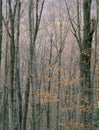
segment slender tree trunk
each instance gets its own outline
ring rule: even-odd
[[[19,31],[20,27],[20,14],[21,4],[20,0],[18,0],[18,4],[17,15],[17,27],[16,42],[16,59],[14,60],[16,60],[15,64],[16,62],[15,67],[15,72],[16,70],[15,74],[16,72],[15,77],[15,86],[17,90],[16,89],[17,93],[18,105],[18,116],[19,120],[18,118],[19,124],[19,130],[23,129],[22,128],[22,97],[21,93],[20,78],[20,58],[19,43],[19,37],[20,31],[19,33],[20,29]]]
[[[10,81],[9,96],[9,129],[12,130],[13,130],[13,100],[14,94],[13,90],[14,86],[14,72],[15,58],[15,51],[14,36],[14,22],[12,16],[10,17],[11,21],[11,34],[12,36],[10,42]]]
[[[0,67],[1,65],[1,61],[2,49],[2,0],[0,0]]]
[[[7,26],[7,31],[10,33],[7,33],[11,35],[9,35],[10,37],[10,80],[9,95],[9,128],[10,130],[14,130],[15,126],[16,121],[15,123],[14,120],[15,118],[14,117],[16,112],[15,110],[16,100],[15,98],[17,97],[14,97],[14,93],[16,96],[16,90],[14,85],[15,73],[15,20],[16,12],[17,4],[17,0],[15,2],[15,4],[12,8],[12,1],[10,0],[6,1],[8,2],[9,14],[10,27],[9,30]]]
[[[2,115],[2,128],[3,130],[7,130],[7,124],[5,123],[9,123],[7,121],[7,116],[8,112],[7,114],[8,110],[7,108],[8,96],[7,87],[7,83],[8,69],[8,35],[6,31],[6,37],[7,41],[6,39],[6,45],[5,58],[5,84],[3,90],[3,102]],[[6,22],[8,17],[7,12],[7,0],[6,2]],[[7,21],[7,25],[8,27],[8,23]]]
[[[60,99],[60,94],[61,80],[61,54],[60,52],[59,56],[58,69],[59,69],[58,72],[58,97],[57,110],[57,129],[61,130],[60,127],[61,127],[59,123],[60,123],[60,113],[59,109],[61,100]]]
[[[6,46],[5,59],[5,80],[3,92],[3,105],[2,118],[3,119],[2,122],[3,123],[2,126],[3,124],[2,128],[3,130],[7,130],[8,128],[8,40],[9,42],[8,38],[8,34],[6,34],[7,36],[6,37],[7,41],[6,42]]]
[[[27,119],[28,109],[29,95],[30,85],[30,80],[28,76],[27,81],[25,92],[25,100],[24,98],[25,102],[24,107],[23,106],[24,111],[23,112],[22,125],[22,130],[26,130],[26,125],[27,121],[26,123]]]
[[[61,86],[61,64],[62,54],[64,43],[65,43],[64,40],[66,37],[64,36],[63,38],[62,31],[62,23],[60,20],[60,39],[59,44],[58,57],[58,91],[57,100],[58,98],[57,107],[57,125],[56,123],[57,127],[56,125],[57,129],[61,130],[62,127],[60,125],[60,113],[59,109],[61,102],[60,98],[61,100],[60,96],[60,92],[61,88],[60,90]],[[64,37],[65,37],[65,38],[64,39]]]
[[[23,116],[23,122],[22,127],[23,125],[23,130],[26,130],[26,122],[28,110],[28,103],[30,95],[29,93],[31,88],[32,91],[32,129],[35,130],[36,130],[35,114],[35,110],[34,95],[34,90],[37,90],[34,87],[34,78],[35,78],[34,76],[36,75],[35,64],[36,61],[35,56],[35,45],[37,36],[40,23],[42,13],[45,0],[43,0],[41,3],[41,7],[39,12],[38,4],[39,6],[39,0],[36,1],[36,3],[32,0],[30,0],[29,3],[29,14],[28,12],[29,18],[29,37],[30,43],[29,47],[30,51],[29,49],[30,53],[29,51],[30,54],[29,55],[28,70],[28,76],[26,88],[25,97],[25,105],[24,109],[25,109]],[[36,17],[34,17],[34,12],[36,13]],[[34,9],[34,4],[37,7],[35,8]]]
[[[48,101],[47,108],[48,109],[47,112],[47,129],[50,130],[50,101]],[[49,80],[48,85],[48,93],[50,93],[51,85],[51,79],[50,81],[51,77],[51,69],[49,68],[49,72],[48,76]],[[50,50],[49,62],[49,66],[51,65],[52,55],[52,35],[51,37]]]

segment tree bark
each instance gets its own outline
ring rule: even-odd
[[[15,2],[15,6],[14,4],[12,8],[12,1],[10,0],[6,1],[8,2],[9,16],[10,29],[7,25],[6,28],[6,29],[8,33],[10,40],[10,80],[9,93],[8,98],[9,96],[9,128],[10,130],[14,130],[15,128],[15,122],[16,124],[15,120],[17,120],[13,117],[16,115],[16,107],[15,109],[16,103],[16,91],[14,83],[15,75],[15,20],[17,5],[17,0]]]
[[[8,78],[9,70],[8,72],[9,68],[8,70],[9,66],[8,68],[8,63],[9,59],[8,56],[9,50],[8,52],[9,46],[8,44],[9,40],[9,39],[7,31],[6,32],[6,45],[5,58],[5,81],[4,86],[3,99],[3,108],[2,117],[3,119],[2,126],[3,124],[2,128],[3,130],[7,130],[8,128],[8,90],[7,92],[8,88]],[[6,2],[6,21],[8,20],[8,16],[7,11],[8,10],[7,5],[7,0]],[[8,26],[8,22],[7,21],[7,26]]]
[[[37,125],[35,121],[35,110],[34,95],[34,90],[37,90],[34,87],[34,82],[36,74],[36,68],[35,64],[36,60],[35,55],[35,51],[36,47],[35,47],[37,35],[38,33],[40,22],[42,13],[45,0],[42,0],[41,4],[41,8],[40,9],[38,8],[39,4],[39,0],[38,0],[35,2],[32,0],[30,0],[29,3],[29,10],[28,14],[29,18],[29,41],[30,39],[29,43],[30,41],[29,46],[29,54],[28,69],[28,75],[26,88],[25,97],[25,110],[23,114],[24,114],[23,117],[23,122],[22,127],[23,125],[23,130],[26,130],[26,122],[28,110],[28,105],[29,105],[28,103],[30,95],[30,88],[32,91],[32,106],[31,104],[32,108],[32,128],[30,129],[36,130],[36,127]],[[34,4],[35,6],[37,8],[34,8]],[[36,15],[34,13],[35,11]]]
[[[2,49],[2,0],[0,0],[0,67],[1,65],[1,61]]]
[[[84,109],[82,109],[82,118],[81,116],[83,127],[88,130],[93,130],[93,87],[91,83],[91,54],[92,44],[93,32],[96,30],[91,30],[90,24],[91,24],[90,16],[91,8],[91,2],[93,1],[89,0],[90,1],[86,0],[83,0],[83,18],[84,22],[83,33],[83,44],[81,49],[80,47],[81,52],[80,53],[80,72],[82,80],[81,85],[81,102],[84,107]]]
[[[15,85],[17,93],[18,107],[18,116],[19,120],[18,118],[19,124],[19,130],[22,130],[22,96],[21,92],[20,79],[20,55],[19,44],[20,40],[19,42],[20,34],[20,18],[21,4],[20,0],[18,0],[18,4],[17,7],[18,5],[17,10],[17,25],[16,40],[16,49],[15,47],[16,51],[15,55],[16,53],[15,60],[15,64],[16,62],[15,67]]]
[[[50,130],[50,101],[48,99],[47,108],[47,129]],[[52,37],[53,39],[52,35],[50,41],[51,41],[50,45],[50,49],[49,62],[49,67],[51,65],[52,61]],[[51,85],[51,79],[50,81],[51,77],[51,69],[49,68],[48,76],[49,80],[48,85],[48,93],[50,93]]]

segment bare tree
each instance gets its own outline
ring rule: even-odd
[[[98,19],[99,11],[98,7],[99,3],[97,0],[97,5],[94,4],[95,9],[92,8],[93,4],[92,0],[63,0],[65,1],[57,0],[16,0],[7,0],[4,2],[0,14],[3,9],[3,18],[1,14],[0,19],[1,17],[0,23],[3,19],[3,24],[0,28],[2,37],[0,42],[3,42],[2,47],[2,62],[0,72],[0,98],[3,97],[0,101],[0,113],[2,124],[2,126],[0,121],[0,129],[5,130],[56,130],[62,130],[69,129],[76,130],[80,129],[87,130],[94,130],[93,118],[94,116],[94,102],[96,98],[94,99],[94,90],[98,89],[93,87],[98,86],[98,76],[97,72],[98,66]],[[97,14],[97,21],[93,18],[91,18],[91,11],[95,10],[94,13]],[[2,31],[2,26],[4,27]],[[94,54],[93,51],[95,47]],[[99,92],[97,90],[96,94]]]
[[[5,52],[5,81],[3,89],[3,98],[2,113],[2,129],[4,130],[8,129],[8,90],[7,92],[8,88],[8,84],[9,86],[8,79],[9,71],[8,67],[9,69],[8,64],[9,58],[8,54],[9,52],[9,48],[8,44],[9,40],[7,31],[6,32],[6,45],[5,49],[6,47]],[[8,11],[7,4],[7,0],[6,3],[6,15],[7,27],[8,25],[8,18],[7,9]]]
[[[18,51],[16,56],[15,54],[15,50],[16,52],[15,45],[15,37],[17,40],[17,44],[19,44],[19,22],[21,21],[16,21],[18,22],[17,25],[18,25],[17,28],[17,35],[15,29],[16,25],[15,27],[16,13],[17,15],[18,20],[20,20],[20,15],[19,17],[20,13],[19,15],[20,11],[20,1],[14,1],[14,5],[13,6],[13,2],[10,0],[7,1],[8,6],[5,7],[8,8],[6,13],[8,13],[8,18],[6,22],[6,19],[3,17],[4,24],[7,32],[8,37],[9,35],[10,47],[10,85],[8,89],[9,89],[8,98],[9,96],[9,129],[14,130],[12,129],[16,129],[17,125],[16,122],[18,122],[18,120],[16,110],[17,103],[16,100],[17,99],[16,94],[16,92],[17,88],[16,90],[17,84],[15,87],[15,61],[17,62],[15,58],[15,56],[16,58],[19,52]],[[17,9],[18,6],[18,11]],[[9,20],[9,25],[8,23]],[[18,12],[19,10],[19,14]],[[17,68],[16,69],[17,71]]]
[[[2,0],[0,0],[0,67],[1,65],[1,61],[2,49]]]
[[[16,39],[15,54],[15,84],[17,99],[15,100],[18,100],[18,117],[19,119],[18,118],[19,126],[19,130],[22,130],[22,96],[21,92],[20,79],[20,53],[19,44],[20,40],[19,42],[20,34],[20,22],[21,8],[21,1],[20,0],[16,0],[18,1],[17,6],[17,18],[16,23],[17,21],[16,34]]]
[[[82,106],[83,104],[86,110],[85,113],[82,109],[82,122],[83,122],[86,129],[89,128],[91,130],[93,130],[93,97],[94,99],[93,94],[93,87],[91,83],[91,60],[90,62],[91,57],[92,41],[94,31],[95,31],[94,21],[92,18],[92,28],[90,25],[91,21],[90,17],[91,7],[91,0],[90,1],[84,0],[83,3],[83,14],[84,14],[83,18],[84,22],[83,33],[83,42],[82,44],[80,43],[82,47],[80,48],[81,52],[80,59],[80,68],[81,78],[83,78],[81,86],[82,100]]]
[[[81,85],[81,102],[83,106],[84,104],[84,109],[87,111],[82,110],[82,115],[81,119],[84,126],[84,128],[89,129],[93,129],[93,111],[93,87],[91,83],[91,57],[92,51],[91,53],[92,48],[92,44],[93,34],[95,31],[96,26],[96,22],[93,18],[92,21],[90,16],[91,8],[91,0],[87,1],[88,0],[83,0],[83,31],[83,38],[81,39],[80,22],[79,15],[79,1],[77,0],[77,14],[78,30],[78,34],[77,36],[76,30],[72,21],[70,15],[69,9],[67,8],[68,13],[71,24],[74,31],[74,36],[75,36],[79,46],[80,50],[80,77],[82,78]],[[67,7],[67,2],[66,5]]]
[[[48,106],[47,115],[47,129],[50,129],[50,102],[49,100],[47,106],[48,104],[47,108]],[[53,39],[53,35],[52,34],[50,40],[51,44],[50,42],[50,48],[49,61],[49,66],[52,64],[52,44],[53,40],[51,39]],[[48,77],[49,78],[48,85],[48,92],[50,95],[51,85],[51,79],[50,81],[51,77],[51,69],[49,68],[49,70],[48,74],[49,72]]]
[[[30,0],[29,5],[28,15],[29,17],[29,38],[30,42],[29,47],[29,53],[31,54],[29,54],[28,73],[27,87],[25,93],[26,91],[25,96],[25,106],[24,104],[25,109],[24,107],[25,110],[23,114],[24,114],[23,117],[23,130],[27,129],[26,128],[26,123],[28,108],[29,95],[30,89],[31,87],[32,93],[32,129],[36,129],[35,116],[35,110],[34,95],[35,88],[34,87],[34,80],[33,76],[37,75],[36,74],[35,61],[36,61],[35,56],[35,51],[36,47],[35,49],[36,40],[38,32],[41,19],[41,17],[42,13],[45,0],[43,0],[40,4],[39,0],[36,1]],[[39,4],[41,5],[39,10]]]

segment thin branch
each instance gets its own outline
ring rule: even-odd
[[[8,28],[8,27],[4,18],[3,16],[2,19],[4,23],[4,25],[8,34],[8,35],[11,39],[11,35]]]
[[[77,21],[78,27],[77,25],[78,29],[78,34],[80,47],[82,48],[81,39],[81,31],[80,24],[79,11],[79,1],[77,0]]]
[[[15,20],[16,11],[18,3],[18,0],[16,0],[14,7],[13,17]]]
[[[39,27],[42,13],[44,5],[45,0],[42,1],[42,3],[39,16],[38,15],[38,2],[40,1],[37,0],[36,7],[36,25],[35,29],[34,42],[36,40],[37,34]]]
[[[76,30],[72,21],[69,10],[68,5],[66,1],[66,0],[65,1],[65,3],[68,15],[70,23],[71,23],[72,28],[74,32],[72,32],[76,39],[78,43],[80,49],[81,49],[81,45],[78,37],[77,34]]]
[[[12,11],[11,4],[11,0],[8,0],[9,10],[9,16],[11,23],[12,21],[12,17],[13,19],[12,15]]]
[[[42,13],[44,5],[45,0],[43,0],[40,13],[39,18],[39,24],[40,22]]]

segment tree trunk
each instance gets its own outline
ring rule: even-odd
[[[16,101],[16,96],[14,98],[14,94],[16,95],[16,90],[14,85],[15,73],[15,20],[16,12],[17,4],[17,0],[15,2],[15,6],[14,4],[12,8],[12,1],[10,0],[6,1],[8,2],[9,15],[10,29],[7,25],[7,30],[9,33],[7,34],[10,34],[10,38],[9,36],[10,40],[10,79],[9,94],[9,128],[10,130],[14,130],[15,128],[15,124],[16,122],[14,121],[15,117],[14,117],[16,114],[15,115],[16,111],[16,107],[15,109]]]
[[[26,130],[26,123],[27,119],[28,107],[29,97],[30,83],[29,78],[28,76],[27,81],[25,92],[25,100],[24,98],[25,102],[24,107],[22,108],[24,108],[22,122],[22,130]]]
[[[6,52],[5,57],[5,80],[3,92],[3,104],[2,117],[2,128],[3,130],[7,130],[8,128],[8,73],[9,75],[8,70],[8,34],[5,35],[7,35],[6,38],[7,39],[6,44],[6,50],[5,54]]]
[[[32,102],[32,106],[31,104],[32,110],[32,126],[31,124],[32,128],[30,129],[36,130],[36,127],[37,125],[35,121],[35,110],[34,95],[34,90],[36,90],[34,86],[36,84],[34,84],[36,72],[35,61],[36,63],[35,54],[35,49],[36,49],[35,45],[37,36],[40,23],[42,12],[45,0],[42,0],[41,5],[40,11],[38,7],[39,3],[39,0],[38,0],[35,2],[32,0],[30,0],[29,3],[29,10],[28,14],[29,18],[29,38],[30,42],[29,47],[30,51],[29,49],[29,55],[28,70],[28,74],[27,83],[25,95],[25,109],[23,117],[23,122],[22,127],[23,125],[23,130],[26,130],[26,122],[28,110],[28,103],[30,95],[30,88],[32,91],[32,96],[31,94]],[[36,16],[34,16],[34,11],[36,14]]]
[[[50,100],[49,102],[50,98],[48,101],[47,108],[47,129],[50,130]],[[52,35],[50,41],[51,41],[50,45],[50,49],[49,62],[49,66],[51,65],[52,61]],[[51,79],[50,81],[51,77],[51,69],[49,68],[48,79],[49,77],[48,88],[48,92],[50,95],[51,83]]]
[[[0,0],[0,67],[1,65],[1,61],[2,49],[2,0]]]
[[[23,129],[22,128],[22,97],[21,93],[20,78],[20,57],[19,42],[19,37],[20,31],[19,33],[20,29],[19,31],[20,27],[20,16],[21,4],[20,0],[18,0],[18,4],[17,15],[17,25],[16,40],[16,49],[15,47],[16,51],[16,55],[15,59],[16,57],[15,61],[16,65],[15,63],[15,85],[17,93],[18,107],[18,117],[19,119],[18,118],[19,126],[19,130]]]
[[[84,128],[88,130],[93,130],[93,87],[91,83],[91,56],[92,42],[93,32],[90,32],[95,30],[91,30],[90,26],[91,20],[90,20],[91,4],[91,0],[87,1],[89,0],[83,0],[83,18],[84,22],[83,35],[83,43],[80,54],[80,72],[82,80],[81,85],[81,102],[84,107],[82,110],[82,123]]]

